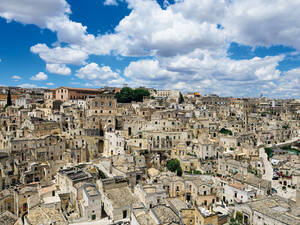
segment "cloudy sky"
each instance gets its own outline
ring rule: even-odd
[[[186,92],[195,91],[205,94],[213,93],[225,96],[257,96],[261,94],[271,97],[295,98],[300,96],[300,0],[127,0],[0,0],[0,84],[5,85],[29,87],[52,87],[63,86],[88,87],[121,86],[125,83],[133,87],[144,86],[162,89],[178,89]]]

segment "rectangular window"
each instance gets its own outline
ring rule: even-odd
[[[123,213],[123,219],[127,218],[127,210],[124,210]]]

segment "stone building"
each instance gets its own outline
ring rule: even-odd
[[[53,98],[54,96],[56,100],[66,101],[70,100],[79,99],[86,99],[90,96],[94,96],[99,95],[104,92],[98,89],[79,88],[64,87],[60,87],[56,89],[55,90],[55,95],[52,95]]]

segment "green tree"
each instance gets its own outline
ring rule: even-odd
[[[10,88],[8,91],[7,98],[7,103],[5,107],[5,108],[12,105],[12,101]]]
[[[181,177],[183,172],[181,167],[179,166],[176,171],[177,176],[180,176]]]
[[[179,104],[182,104],[184,102],[184,98],[181,92],[180,91],[179,100]]]
[[[117,101],[120,103],[131,103],[132,101],[141,102],[143,101],[143,97],[146,96],[150,96],[150,92],[147,90],[143,88],[138,88],[134,90],[128,87],[123,87],[120,92],[116,94]]]
[[[229,130],[225,128],[223,128],[218,132],[226,135],[232,135],[232,131]]]
[[[120,92],[116,94],[117,101],[120,103],[130,103],[133,99],[133,91],[132,89],[128,87],[123,87],[125,88],[122,88]]]
[[[272,157],[273,155],[273,149],[271,148],[265,148],[265,152],[268,156],[268,159]]]
[[[141,102],[143,101],[143,97],[146,96],[150,96],[150,92],[147,90],[143,88],[139,88],[135,89],[133,93],[134,93],[133,99],[135,99],[133,100],[137,102]]]
[[[166,165],[168,170],[172,172],[176,172],[178,176],[182,176],[182,169],[180,165],[180,163],[178,159],[172,159],[167,161],[167,165]]]
[[[170,159],[172,160],[168,160],[166,165],[168,170],[172,172],[175,172],[176,171],[179,166],[180,168],[180,163],[178,159]]]

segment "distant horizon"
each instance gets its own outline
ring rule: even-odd
[[[218,95],[214,93],[203,94],[198,91],[190,92],[184,92],[179,90],[173,89],[157,89],[153,88],[153,89],[158,90],[174,90],[179,91],[183,94],[185,95],[191,93],[198,93],[204,97],[207,97],[211,95],[215,95],[219,97],[226,98],[236,98],[245,99],[250,98],[248,99],[257,98],[266,98],[270,100],[300,100],[300,96],[299,98],[279,98],[264,96],[228,96]],[[27,88],[16,86],[0,86],[0,88],[15,88],[31,90],[37,89],[48,90],[53,90],[62,87],[77,88],[81,88],[83,87],[69,86],[61,86],[49,88],[43,87],[39,87]],[[106,87],[83,88],[84,89],[96,89],[94,90],[101,89],[107,87],[112,88],[117,88],[121,89],[124,87],[118,87],[108,86],[104,86]],[[153,87],[147,87],[143,86],[137,87],[133,87],[127,86],[130,88],[144,88],[149,89]]]

